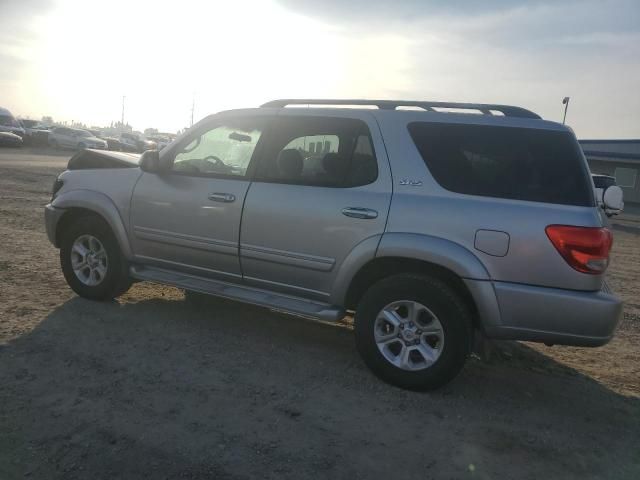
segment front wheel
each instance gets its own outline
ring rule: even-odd
[[[62,235],[60,254],[60,258],[62,270],[68,285],[80,296],[94,300],[107,300],[112,299],[126,292],[132,283],[128,273],[126,263],[121,253],[116,239],[107,223],[99,217],[93,216],[79,217]]]
[[[436,389],[451,381],[461,370],[470,352],[472,341],[472,318],[466,303],[445,283],[435,278],[419,275],[396,275],[377,282],[365,293],[356,310],[355,319],[355,334],[357,348],[368,367],[380,378],[389,383],[406,389],[423,391]]]

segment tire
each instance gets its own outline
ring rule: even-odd
[[[128,275],[128,266],[121,252],[116,239],[109,226],[102,218],[95,216],[82,216],[77,219],[62,233],[60,253],[60,262],[65,279],[73,291],[82,297],[93,300],[110,300],[123,294],[130,288],[132,281]],[[90,259],[84,258],[84,264],[93,263],[95,267],[75,268],[83,262],[78,260],[83,257],[78,253],[80,246],[86,250],[99,252],[104,250],[104,255],[96,255]],[[76,243],[81,243],[79,248]],[[95,239],[98,243],[90,239]]]
[[[473,334],[471,313],[465,302],[445,283],[435,278],[419,275],[402,274],[389,277],[377,282],[365,293],[357,307],[355,317],[355,338],[357,348],[366,365],[383,381],[408,390],[421,391],[434,390],[448,383],[459,373],[471,351]],[[401,320],[395,328],[387,319],[392,317],[394,323]],[[412,307],[418,316],[411,316],[408,312]],[[405,357],[403,352],[409,352]]]

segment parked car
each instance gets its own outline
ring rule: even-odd
[[[94,136],[93,134],[85,130],[66,127],[54,127],[49,134],[49,145],[55,148],[67,148],[80,149],[80,150],[88,148],[95,149],[107,149],[107,142]]]
[[[9,132],[23,137],[25,133],[24,129],[20,125],[17,119],[13,115],[10,111],[4,108],[0,108],[0,132]]]
[[[107,146],[108,150],[115,151],[125,151],[127,150],[126,146],[122,144],[118,138],[108,136],[103,138],[107,143]]]
[[[154,143],[157,150],[161,150],[167,146],[171,143],[172,139],[168,137],[158,136],[148,136],[147,135],[146,140]]]
[[[596,200],[598,204],[605,212],[608,217],[619,215],[623,210],[624,204],[621,199],[620,209],[613,209],[609,207],[605,207],[604,196],[608,188],[613,186],[617,186],[615,177],[599,174],[592,174],[595,191]],[[617,194],[619,190],[614,190]],[[623,191],[619,189],[621,193]]]
[[[70,287],[82,297],[106,301],[124,293],[135,279],[162,283],[308,317],[336,321],[355,311],[355,343],[367,366],[383,380],[408,389],[425,390],[440,387],[456,376],[470,353],[475,336],[596,347],[611,340],[623,306],[604,281],[612,240],[595,203],[588,167],[572,130],[519,107],[438,102],[307,100],[270,101],[261,108],[223,112],[203,119],[161,152],[148,151],[141,155],[89,151],[75,155],[55,183],[52,201],[44,210],[49,240],[60,249],[61,268]],[[319,108],[286,108],[294,104],[317,104]],[[378,108],[335,108],[341,105]]]
[[[0,146],[13,147],[23,147],[23,141],[22,137],[11,132],[0,131]]]
[[[46,145],[48,142],[49,129],[36,120],[26,119],[19,119],[18,122],[25,132],[23,140],[27,143],[34,145]]]
[[[119,141],[123,147],[123,151],[141,153],[147,150],[152,150],[157,148],[155,143],[142,138],[138,135],[134,133],[125,133],[120,134]]]

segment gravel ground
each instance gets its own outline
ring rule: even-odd
[[[0,458],[0,479],[29,478],[201,478],[230,479],[258,478],[529,479],[640,479],[640,234],[617,230],[609,283],[626,300],[625,318],[613,342],[599,349],[548,347],[514,342],[498,343],[490,360],[471,359],[458,379],[437,393],[415,394],[385,385],[373,377],[358,358],[349,325],[329,325],[274,313],[260,308],[212,299],[193,304],[178,289],[139,283],[117,302],[97,303],[77,298],[67,287],[60,272],[56,250],[46,240],[41,213],[55,175],[64,167],[64,157],[0,149]]]

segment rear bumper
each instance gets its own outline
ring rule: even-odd
[[[601,291],[593,292],[575,291],[502,282],[483,282],[491,285],[494,292],[496,305],[492,308],[479,306],[480,313],[485,333],[489,338],[531,341],[555,344],[582,346],[599,346],[607,343],[612,337],[619,321],[622,309],[622,301],[610,292],[606,284]],[[490,319],[482,315],[483,311],[494,313]],[[488,297],[489,291],[486,284],[483,289],[484,297]],[[485,298],[479,303],[492,301]]]
[[[65,210],[63,209],[53,207],[51,204],[46,204],[44,212],[46,232],[49,240],[55,247],[59,247],[56,240],[56,231],[57,225]]]

